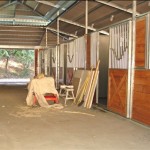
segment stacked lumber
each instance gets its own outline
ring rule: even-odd
[[[90,72],[88,72],[87,76],[80,89],[76,96],[75,100],[74,98],[74,103],[78,105],[79,106],[84,103],[84,107],[89,108],[91,108],[93,100],[96,87],[98,79],[99,73],[99,69],[100,59],[97,63],[96,70],[94,71],[93,72],[92,68]]]

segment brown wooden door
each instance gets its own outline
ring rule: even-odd
[[[126,112],[127,108],[127,105],[126,107],[127,101],[127,70],[121,69],[110,69],[109,72],[109,77],[108,94],[108,109],[119,114],[123,116],[126,116],[127,110]]]

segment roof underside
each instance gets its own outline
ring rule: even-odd
[[[54,1],[46,0],[4,0],[0,2],[0,46],[4,45],[12,46],[10,45],[27,46],[40,46],[38,45],[47,46],[51,46],[56,45],[57,41],[57,17],[59,17],[60,26],[59,31],[60,29],[60,43],[64,41],[70,37],[75,37],[84,35],[85,31],[85,1],[81,0],[77,1],[78,0],[73,0],[69,1],[65,0],[52,0]],[[92,32],[107,26],[115,23],[132,17],[132,1],[108,0],[103,1],[97,0],[88,0],[88,24],[89,28],[88,32]],[[150,1],[144,0],[137,0],[137,15],[139,15],[150,11]]]

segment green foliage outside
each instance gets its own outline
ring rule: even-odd
[[[34,74],[34,51],[32,50],[7,50],[3,49],[5,50],[0,50],[0,78],[29,78],[33,76]]]

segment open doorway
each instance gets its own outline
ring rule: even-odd
[[[107,106],[107,102],[108,86],[108,75],[109,59],[109,35],[106,35],[100,34],[99,41],[100,39],[99,50],[99,57],[101,62],[100,63],[100,67],[99,82],[99,94],[98,103],[103,106],[105,107]]]
[[[13,82],[17,83],[18,82],[23,82],[25,83],[29,81],[29,79],[33,77],[34,75],[34,50],[19,50],[14,49],[10,50],[6,49],[1,49],[0,52],[0,83],[4,83]]]

